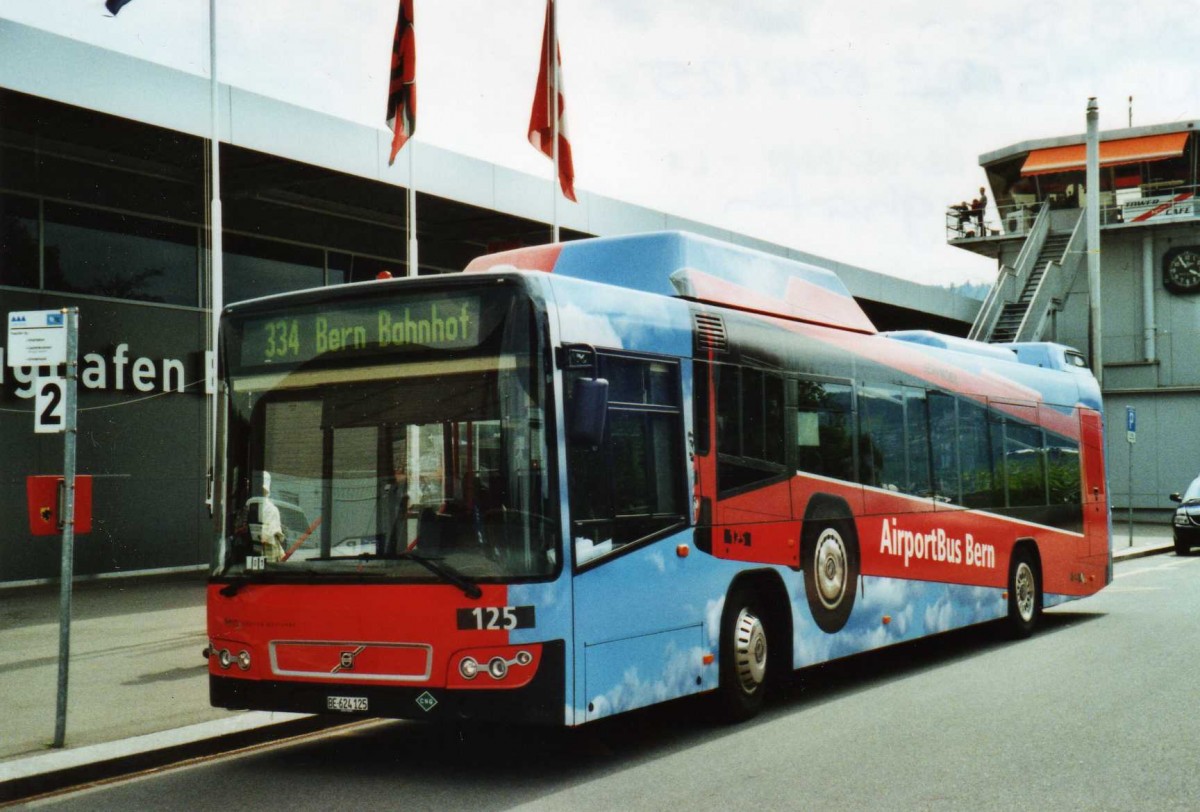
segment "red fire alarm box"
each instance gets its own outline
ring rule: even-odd
[[[39,536],[58,535],[63,532],[62,515],[65,509],[65,483],[63,475],[34,475],[27,477],[27,501],[31,534]],[[90,533],[92,528],[92,477],[88,475],[76,475],[75,483],[74,533],[78,535]]]

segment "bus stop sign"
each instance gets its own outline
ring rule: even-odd
[[[67,346],[67,326],[64,312],[60,310],[41,311],[16,311],[8,313],[7,351],[8,355],[7,365],[11,367],[30,366],[55,366],[66,362]]]
[[[1134,444],[1136,440],[1136,407],[1126,406],[1127,428],[1127,440],[1129,444]]]

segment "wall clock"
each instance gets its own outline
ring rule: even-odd
[[[1172,249],[1165,254],[1163,262],[1163,281],[1166,288],[1177,293],[1189,293],[1200,292],[1200,246],[1188,246]]]

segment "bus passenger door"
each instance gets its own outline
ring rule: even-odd
[[[584,714],[582,722],[711,687],[701,653],[705,644],[703,601],[695,602],[695,574],[700,555],[689,555],[691,495],[687,493],[688,446],[684,431],[680,363],[675,359],[597,352],[596,372],[608,382],[608,403],[602,442],[597,446],[571,439],[567,447],[567,488],[574,608],[576,709]],[[565,413],[572,415],[577,380],[594,375],[590,369],[568,370],[564,373]]]
[[[1079,409],[1083,483],[1084,532],[1088,540],[1090,556],[1107,555],[1109,547],[1108,502],[1105,476],[1102,419],[1099,413],[1086,409]]]

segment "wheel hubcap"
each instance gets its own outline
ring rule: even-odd
[[[847,585],[847,558],[845,542],[836,530],[829,528],[822,532],[816,545],[814,559],[814,570],[817,593],[822,604],[829,609],[835,609],[840,603],[845,593]]]
[[[1035,581],[1032,569],[1026,562],[1020,562],[1018,566],[1014,578],[1014,587],[1016,606],[1022,620],[1027,622],[1033,619],[1035,603]]]
[[[766,674],[767,652],[767,644],[765,630],[760,620],[743,607],[738,618],[735,631],[735,651],[738,679],[743,691],[748,694],[753,693],[763,682]]]

